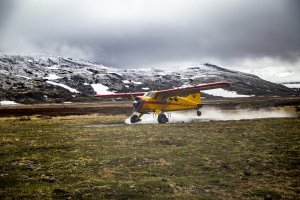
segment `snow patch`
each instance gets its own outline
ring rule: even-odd
[[[142,83],[142,82],[132,82],[137,85],[143,84]]]
[[[24,78],[28,80],[32,79],[32,78],[20,75],[15,75],[18,77]]]
[[[300,83],[298,84],[282,84],[285,86],[289,88],[300,88]]]
[[[6,70],[2,70],[1,68],[0,73],[0,74],[9,75],[9,72]]]
[[[132,83],[138,85],[142,84],[142,82],[136,81],[125,80],[121,81],[125,84],[129,84]]]
[[[46,81],[47,83],[58,86],[62,87],[68,90],[73,93],[79,93],[77,90],[66,85],[59,83],[58,83],[51,81]]]
[[[206,90],[205,92],[202,92],[213,96],[218,96],[230,98],[243,97],[250,97],[255,95],[245,95],[237,94],[237,92],[235,91],[228,91],[221,88],[217,88],[217,89]]]
[[[131,82],[128,80],[123,80],[122,82],[126,84],[129,84]]]
[[[3,100],[5,101],[0,101],[0,105],[16,105],[19,104],[13,101],[9,101]]]
[[[59,66],[57,65],[52,65],[54,66],[46,67],[48,69],[55,70],[59,69]]]
[[[196,75],[190,78],[194,80],[195,79],[197,79],[202,78],[207,76],[205,75]]]
[[[91,84],[92,87],[97,94],[113,94],[114,92],[109,91],[109,87],[106,86],[101,84]]]
[[[108,74],[117,75],[121,77],[123,77],[123,74],[115,72],[108,72]]]
[[[55,74],[50,74],[46,77],[43,77],[43,79],[52,80],[60,79],[63,77],[60,77]]]
[[[183,84],[180,88],[193,87],[195,85],[192,85],[187,82]]]

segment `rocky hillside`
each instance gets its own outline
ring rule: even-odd
[[[222,68],[215,65],[207,64],[185,67],[180,66],[161,69],[152,68],[144,69],[118,69],[109,67],[83,60],[60,57],[41,55],[22,56],[18,55],[10,55],[0,54],[0,100],[8,100],[15,101],[19,103],[31,103],[77,101],[88,101],[95,100],[94,96],[98,90],[98,93],[116,92],[128,92],[143,91],[165,89],[187,85],[196,85],[202,83],[221,81],[227,81],[231,83],[231,86],[225,90],[234,91],[239,95],[266,96],[288,96],[296,94],[295,90],[286,87],[282,85],[273,83],[263,80],[256,76]]]

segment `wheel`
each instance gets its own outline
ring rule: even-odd
[[[138,119],[138,115],[132,115],[130,119],[131,124],[132,123],[135,123],[139,121],[140,121],[142,120]]]
[[[202,115],[200,114],[202,114],[200,110],[197,110],[197,115],[200,116]]]
[[[166,115],[162,113],[158,115],[158,122],[162,124],[168,122],[168,119]]]

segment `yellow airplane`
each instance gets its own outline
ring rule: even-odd
[[[104,94],[98,94],[94,96],[99,97],[106,97],[110,98],[125,97],[132,98],[133,102],[134,111],[130,119],[131,123],[135,123],[141,121],[141,117],[145,114],[149,114],[151,112],[155,112],[158,116],[158,122],[163,124],[169,121],[165,113],[163,112],[195,109],[197,110],[197,115],[201,117],[201,113],[200,109],[202,106],[200,90],[206,90],[210,89],[221,88],[229,86],[229,82],[216,82],[212,83],[202,84],[195,86],[191,86],[165,90],[153,91],[146,92],[126,93]]]

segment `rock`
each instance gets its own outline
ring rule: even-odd
[[[272,200],[272,198],[268,193],[264,198],[264,200]]]

